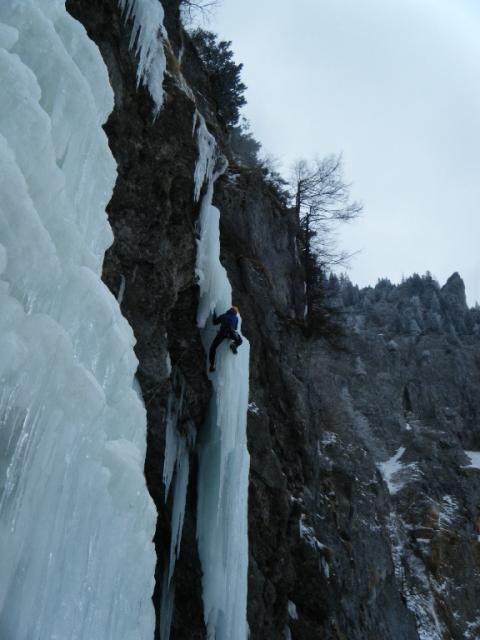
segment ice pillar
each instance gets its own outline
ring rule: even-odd
[[[203,591],[204,613],[208,637],[217,640],[246,640],[248,633],[246,614],[248,557],[248,528],[247,523],[249,456],[246,444],[246,427],[249,386],[249,343],[245,338],[235,357],[224,342],[217,351],[216,372],[210,375],[213,388],[207,419],[198,438],[199,465],[197,535],[203,574]],[[215,179],[225,170],[225,163],[201,116],[196,115],[195,124],[199,153],[195,177],[195,196],[199,198],[202,190],[199,223],[200,238],[198,243],[197,268],[200,290],[200,302],[197,316],[206,352],[215,334],[215,329],[211,322],[212,312],[223,313],[232,305],[232,291],[226,272],[220,261],[219,211],[212,203]]]

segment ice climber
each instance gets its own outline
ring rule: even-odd
[[[227,312],[217,317],[215,311],[213,315],[213,322],[215,325],[220,324],[220,328],[212,343],[209,351],[210,371],[211,372],[215,371],[215,360],[216,350],[223,340],[231,340],[230,347],[231,351],[235,354],[237,353],[237,349],[242,343],[242,339],[237,331],[238,325],[238,307],[232,306]]]

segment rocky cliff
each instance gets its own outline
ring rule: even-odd
[[[347,282],[339,283],[335,302],[346,318],[343,349],[333,348],[324,339],[308,337],[303,328],[304,280],[296,246],[297,222],[259,171],[232,164],[216,184],[214,202],[221,211],[221,256],[242,314],[243,331],[251,344],[248,443],[250,454],[248,620],[252,639],[412,640],[479,637],[480,474],[464,451],[480,450],[480,312],[467,309],[462,280],[455,274],[442,289],[430,278],[415,277],[396,287],[383,280],[374,289],[360,290]],[[192,422],[200,434],[211,392],[196,315],[198,287],[195,274],[198,206],[194,201],[194,172],[198,151],[191,131],[195,111],[201,112],[227,158],[230,154],[202,64],[181,25],[176,0],[163,1],[168,35],[165,106],[155,120],[148,91],[137,87],[134,53],[129,48],[129,31],[115,1],[68,0],[67,5],[98,45],[108,67],[116,103],[105,130],[120,173],[108,214],[116,238],[104,265],[104,278],[136,333],[140,383],[148,414],[148,446],[145,474],[159,513],[156,540],[158,565],[155,595],[159,638],[162,621],[162,579],[168,562],[172,500],[166,500],[162,474],[168,401],[183,388],[185,394],[176,428],[181,432]],[[196,455],[193,447],[181,554],[176,569],[176,592],[171,638],[206,638],[202,607],[201,572],[196,543]]]

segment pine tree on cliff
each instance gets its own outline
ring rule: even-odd
[[[240,116],[240,108],[247,103],[244,94],[247,88],[241,80],[241,72],[243,64],[236,64],[233,59],[234,54],[231,49],[232,41],[217,41],[217,34],[197,28],[191,35],[192,40],[205,67],[210,79],[213,96],[217,104],[218,111],[228,128],[237,124]]]

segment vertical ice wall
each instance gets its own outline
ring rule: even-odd
[[[149,640],[153,637],[154,615],[151,600],[155,559],[152,541],[156,516],[145,486],[143,467],[145,443],[145,411],[132,385],[137,362],[133,353],[134,335],[99,276],[104,252],[112,237],[105,213],[117,173],[101,126],[114,104],[105,66],[83,28],[66,13],[62,0],[1,0],[0,9],[0,339],[0,638],[20,640],[120,640]]]
[[[248,632],[246,616],[247,594],[248,546],[247,514],[249,459],[246,443],[246,426],[249,384],[249,342],[245,338],[235,357],[230,351],[226,340],[217,351],[216,372],[211,375],[213,393],[206,422],[203,426],[198,443],[199,463],[197,531],[200,558],[202,562],[204,615],[209,638],[217,640],[246,640]],[[220,261],[219,210],[212,205],[214,182],[225,169],[225,161],[219,153],[202,117],[196,115],[194,127],[196,131],[199,154],[195,176],[195,198],[199,198],[203,184],[205,189],[200,208],[200,234],[197,257],[197,272],[200,289],[200,301],[197,319],[201,328],[204,345],[207,350],[217,330],[211,323],[212,312],[223,313],[232,305],[231,287],[225,270]]]

